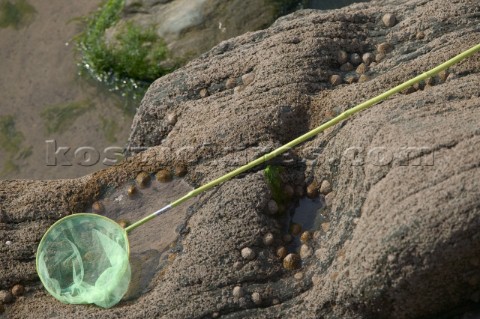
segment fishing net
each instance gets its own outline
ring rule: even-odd
[[[108,308],[118,303],[128,289],[131,273],[129,262],[129,245],[126,232],[115,222],[102,216],[93,214],[76,214],[64,218],[55,223],[47,232],[41,240],[37,253],[37,271],[42,282],[50,294],[60,301],[70,304],[95,304],[104,308]]]

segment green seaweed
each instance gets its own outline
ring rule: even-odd
[[[93,104],[88,100],[80,101],[70,102],[62,104],[52,105],[47,107],[42,111],[41,116],[44,119],[46,128],[49,133],[62,133],[66,131],[75,121],[81,115],[93,108]]]
[[[118,131],[118,127],[117,123],[113,120],[104,118],[105,117],[101,117],[100,119],[102,124],[102,130],[105,138],[108,142],[113,143],[117,141],[116,134]]]
[[[11,115],[0,116],[0,148],[4,151],[11,154],[15,154],[19,151],[20,147],[24,140],[24,137],[22,133],[17,131],[15,125],[15,118]]]
[[[18,30],[23,27],[27,26],[32,23],[36,12],[35,8],[31,5],[25,0],[17,0],[13,2],[6,0],[1,0],[0,5],[0,28],[12,27]]]
[[[22,148],[22,145],[25,139],[23,134],[16,129],[15,120],[14,116],[10,115],[4,115],[0,117],[0,149],[6,153],[6,155],[1,157],[5,158],[1,172],[0,170],[0,175],[2,176],[19,170],[19,165],[16,164],[15,160],[24,160],[32,154],[32,147]]]
[[[107,85],[110,90],[123,92],[121,93],[130,98],[137,99],[141,98],[150,84],[158,78],[172,71],[174,68],[164,68],[159,64],[168,57],[168,51],[165,42],[157,36],[153,28],[144,29],[130,22],[125,23],[111,45],[107,45],[105,38],[105,31],[116,24],[120,20],[125,0],[108,0],[90,17],[86,19],[86,30],[77,37],[78,48],[83,55],[79,66],[94,78]]]
[[[281,174],[283,170],[281,166],[275,166],[269,165],[265,168],[264,172],[268,185],[272,193],[273,199],[279,204],[284,203],[285,199],[282,189],[282,183]]]

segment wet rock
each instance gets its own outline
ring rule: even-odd
[[[278,213],[279,211],[279,207],[275,200],[270,200],[268,203],[268,212],[272,215],[274,215]]]
[[[302,243],[305,243],[311,240],[313,236],[311,232],[309,231],[304,231],[301,236],[300,239]]]
[[[137,189],[134,185],[130,185],[127,189],[127,193],[130,198],[133,198],[137,193]]]
[[[282,239],[284,240],[282,241],[286,244],[290,243],[293,239],[292,235],[290,234],[285,234]]]
[[[290,226],[290,233],[294,236],[299,236],[302,230],[302,226],[300,224],[296,223],[292,223]]]
[[[350,63],[354,66],[355,66],[359,65],[362,61],[362,60],[361,56],[357,53],[352,53],[350,56]]]
[[[315,181],[313,182],[307,186],[307,196],[310,198],[316,198],[318,195],[318,185]]]
[[[141,172],[137,175],[136,180],[136,182],[139,188],[146,188],[150,185],[151,181],[151,179],[150,174],[149,174],[145,172]]]
[[[156,179],[160,182],[164,183],[172,181],[173,176],[172,175],[169,170],[165,169],[162,169],[156,173]]]
[[[284,258],[283,263],[284,268],[288,270],[294,270],[299,268],[301,264],[301,260],[299,255],[292,253],[290,254],[289,254]]]
[[[187,173],[188,171],[186,166],[182,164],[178,164],[174,166],[175,176],[180,177],[184,177]]]

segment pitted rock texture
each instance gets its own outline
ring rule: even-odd
[[[292,161],[276,160],[276,164],[284,164],[286,179],[320,184],[326,178],[333,189],[325,197],[330,226],[316,230],[311,243],[314,254],[303,262],[301,272],[284,270],[275,253],[280,243],[266,247],[261,240],[269,232],[281,238],[282,221],[266,213],[271,194],[261,171],[253,170],[202,195],[190,209],[191,214],[179,239],[180,251],[164,272],[152,279],[152,289],[135,300],[125,301],[110,310],[59,304],[40,287],[34,268],[34,250],[46,228],[63,215],[80,211],[97,199],[107,187],[123,184],[141,171],[153,172],[180,163],[188,166],[187,181],[197,186],[257,157],[320,124],[342,111],[368,99],[438,64],[480,42],[480,8],[475,0],[394,0],[363,3],[328,12],[303,11],[281,18],[271,28],[227,40],[181,69],[158,80],[150,87],[134,120],[129,145],[130,156],[124,164],[75,180],[45,181],[0,181],[0,231],[0,291],[20,282],[27,287],[27,293],[5,308],[7,318],[67,317],[73,313],[80,318],[210,318],[218,313],[223,318],[442,318],[460,318],[478,314],[480,295],[480,129],[480,62],[478,54],[451,68],[448,76],[442,75],[418,89],[399,94],[333,128],[291,151]],[[332,86],[328,78],[334,74],[354,78],[357,74],[341,72],[337,57],[338,50],[361,54],[375,51],[380,43],[389,43],[391,50],[368,68],[369,81]],[[381,20],[385,13],[395,13],[397,24],[389,29]],[[253,249],[257,257],[248,262],[241,257],[241,250],[246,247]],[[243,297],[233,298],[233,288],[242,286]],[[250,296],[259,293],[262,302],[255,304]],[[171,112],[178,118],[173,125],[167,121]]]

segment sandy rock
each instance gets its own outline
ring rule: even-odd
[[[315,274],[307,288],[293,278],[295,272],[286,270],[273,249],[265,248],[257,258],[236,269],[233,265],[239,258],[239,247],[258,247],[265,232],[282,234],[285,230],[277,218],[264,212],[271,194],[262,170],[247,172],[203,194],[193,203],[185,203],[191,213],[179,239],[182,251],[165,271],[146,279],[149,291],[112,309],[101,309],[89,306],[65,306],[44,292],[27,294],[7,307],[11,318],[70,317],[74,308],[76,318],[148,317],[153,318],[193,318],[207,316],[218,309],[228,309],[231,318],[435,318],[442,314],[457,313],[476,296],[478,286],[472,286],[478,267],[469,262],[477,257],[480,246],[477,219],[480,140],[478,136],[480,61],[472,57],[449,70],[458,77],[409,95],[398,94],[336,126],[329,135],[318,135],[294,150],[301,160],[285,172],[295,180],[323,180],[327,175],[335,190],[335,209],[329,209],[330,230],[320,236],[321,247],[315,250],[315,262],[305,263],[305,272]],[[301,11],[278,20],[272,27],[225,41],[179,70],[156,81],[149,89],[135,115],[128,144],[129,160],[79,179],[39,181],[24,180],[0,181],[0,232],[5,232],[0,248],[0,291],[8,290],[19,281],[39,284],[35,270],[35,248],[46,229],[65,214],[84,211],[107,190],[131,182],[139,171],[154,172],[177,163],[188,163],[189,173],[185,180],[194,185],[201,185],[294,138],[325,121],[324,111],[333,107],[350,107],[382,92],[480,42],[474,2],[437,0],[381,1],[376,0],[333,11]],[[368,85],[355,83],[330,87],[328,76],[338,71],[337,51],[359,52],[376,47],[384,40],[395,44],[395,51],[386,55],[376,67]],[[256,308],[245,295],[234,302],[229,286],[240,282],[246,291],[273,291],[281,306]],[[255,70],[255,81],[250,84],[247,96],[225,91],[224,82],[228,77],[241,78],[247,70]],[[387,166],[368,161],[367,152],[379,145],[392,152],[397,158]],[[402,12],[402,27],[386,28],[375,23],[384,12]],[[351,146],[358,147],[365,164],[356,166],[345,152]],[[181,118],[174,127],[164,124],[167,107]],[[425,40],[418,41],[409,37],[427,26]],[[199,89],[209,88],[209,99],[200,99]],[[413,147],[399,164],[405,144]],[[301,41],[295,44],[286,40],[301,36]],[[347,261],[349,274],[347,278],[343,268]],[[394,255],[396,260],[389,264],[388,255]],[[134,147],[147,149],[138,155]],[[336,255],[341,249],[344,254],[341,261]],[[7,240],[14,242],[9,247],[3,243]]]

